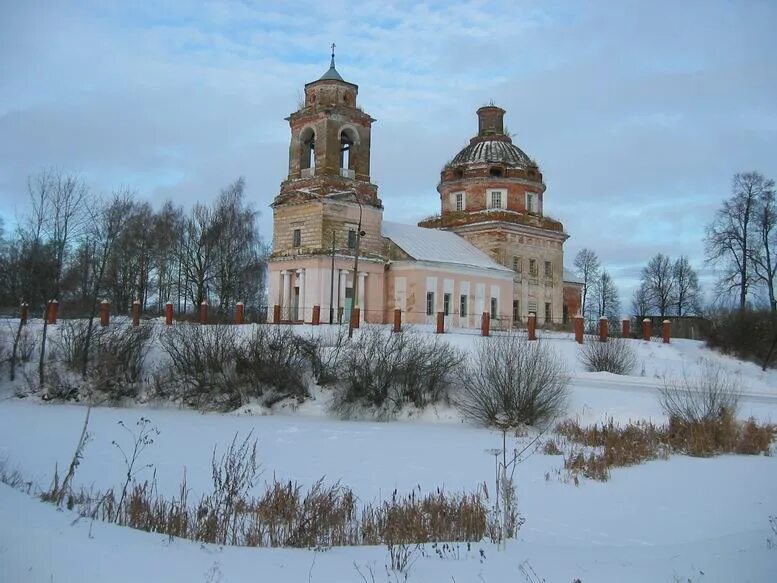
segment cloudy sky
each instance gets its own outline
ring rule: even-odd
[[[462,2],[302,1],[289,2],[74,2],[0,0],[0,213],[11,223],[26,210],[26,178],[49,166],[80,174],[98,192],[128,185],[155,205],[168,198],[185,205],[214,199],[219,189],[241,175],[246,178],[250,198],[262,212],[261,229],[271,239],[270,203],[286,173],[289,130],[284,118],[295,109],[304,84],[319,77],[328,67],[330,43],[337,43],[337,67],[345,79],[360,85],[359,103],[374,117],[372,175],[384,202],[386,219],[411,223],[440,210],[436,186],[441,168],[476,132],[475,109],[492,100],[507,110],[506,124],[520,147],[539,162],[547,182],[545,212],[563,221],[570,237],[566,247],[567,265],[582,246],[595,249],[615,277],[626,304],[643,265],[654,253],[687,254],[698,269],[703,267],[703,230],[729,189],[733,173],[755,169],[777,179],[777,1]]]

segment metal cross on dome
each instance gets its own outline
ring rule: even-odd
[[[335,57],[335,52],[336,44],[333,42],[331,46],[331,66],[334,67]]]

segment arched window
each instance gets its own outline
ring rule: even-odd
[[[350,128],[344,128],[340,134],[340,174],[345,177],[351,178],[355,178],[355,158],[358,141],[358,138],[354,130]]]
[[[464,171],[461,169],[457,169],[454,171],[454,175],[456,179],[462,179],[464,175]]]
[[[300,135],[300,157],[300,168],[303,172],[303,175],[312,175],[315,168],[315,131],[311,128],[305,128]]]
[[[501,168],[497,167],[493,167],[489,169],[489,173],[491,177],[502,177],[503,175],[503,171]]]

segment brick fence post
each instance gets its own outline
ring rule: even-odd
[[[20,306],[20,318],[22,326],[27,324],[28,316],[28,304],[24,302],[22,302]]]
[[[238,302],[235,307],[235,325],[243,325],[245,321],[245,307],[243,302]]]
[[[483,312],[481,319],[481,335],[485,337],[490,335],[490,312]]]
[[[630,329],[630,325],[631,323],[630,319],[623,319],[621,325],[622,323],[621,330],[621,336],[624,338],[629,338],[631,333]]]
[[[277,304],[276,303],[273,307],[273,318],[272,323],[276,324],[280,324],[281,320],[281,306]]]
[[[663,343],[668,344],[670,343],[670,329],[671,325],[669,320],[667,319],[662,322],[662,329]]]
[[[528,340],[533,341],[537,339],[536,334],[536,313],[529,313],[528,318]]]
[[[108,326],[110,322],[110,303],[104,299],[101,303],[99,308],[100,318],[100,326],[104,327]]]
[[[47,320],[48,324],[57,324],[59,307],[58,301],[55,299],[51,299],[48,304],[47,315]]]
[[[132,310],[131,314],[132,320],[132,326],[138,327],[140,323],[141,305],[139,300],[134,300],[132,306]]]
[[[401,332],[401,320],[402,322],[401,313],[401,309],[394,309],[394,315],[393,332],[397,333]]]
[[[312,317],[312,325],[317,326],[320,324],[320,307],[319,305],[315,305],[313,306]]]
[[[360,326],[360,308],[356,307],[357,308],[352,308],[351,313],[351,323],[353,329],[358,329]]]
[[[651,321],[648,317],[642,320],[642,332],[643,340],[650,341],[652,334],[652,330]]]
[[[599,342],[606,342],[608,339],[608,321],[605,316],[601,316],[599,320]]]
[[[445,316],[444,312],[437,312],[436,321],[436,334],[444,334],[444,320]]]
[[[583,344],[584,330],[584,319],[582,315],[575,316],[574,326],[575,340],[578,344]]]
[[[200,304],[199,315],[199,324],[208,324],[208,301],[204,301]]]
[[[167,326],[171,326],[173,322],[173,303],[169,300],[165,305],[165,323]]]

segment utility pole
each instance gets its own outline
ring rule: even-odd
[[[332,239],[331,262],[331,275],[330,298],[329,323],[332,324],[334,323],[334,289],[335,267],[335,231],[333,228],[332,233]]]
[[[349,318],[349,330],[348,334],[349,340],[353,335],[353,319],[354,309],[358,309],[358,265],[360,242],[362,235],[362,205],[355,194],[355,199],[359,207],[359,219],[356,236],[354,266],[353,289],[353,300],[350,317]]]

